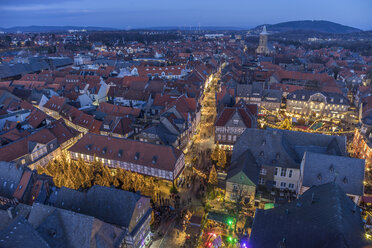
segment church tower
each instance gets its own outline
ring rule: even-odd
[[[263,54],[268,54],[269,52],[269,50],[267,44],[268,38],[268,34],[266,30],[266,26],[263,26],[263,30],[260,34],[259,45],[256,50],[256,53]]]

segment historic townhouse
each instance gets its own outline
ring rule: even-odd
[[[38,167],[47,165],[50,160],[60,155],[61,150],[66,149],[77,141],[81,137],[81,133],[69,127],[61,119],[53,122],[51,124],[35,131],[27,136],[20,138],[4,146],[0,150],[0,161],[14,162],[16,165],[28,166],[33,169]],[[8,131],[12,132],[13,130]]]
[[[92,162],[94,158],[101,160],[103,164],[112,168],[122,168],[134,172],[171,181],[175,180],[182,172],[185,164],[183,152],[171,146],[157,145],[133,140],[110,137],[88,133],[74,145],[69,150],[72,159],[78,159],[80,158],[88,162]]]
[[[325,92],[319,92],[304,90],[297,90],[287,95],[287,104],[286,108],[287,112],[304,116],[325,117],[340,119],[343,119],[350,105],[348,99],[342,95],[337,93]]]
[[[64,105],[66,104],[67,100],[66,98],[53,95],[43,107],[44,111],[49,115],[56,119],[57,119],[61,118],[60,113]]]
[[[242,165],[240,164],[245,162],[241,158],[248,150],[252,155],[252,160],[245,166],[249,167],[245,171],[246,176],[252,181],[252,185],[256,183],[254,179],[258,177],[257,181],[261,188],[275,193],[274,188],[281,190],[288,190],[295,195],[300,191],[301,167],[301,162],[305,152],[313,152],[319,154],[342,156],[346,156],[346,137],[334,136],[282,130],[269,129],[265,130],[252,128],[248,128],[239,138],[234,147],[231,160],[232,165],[228,173],[229,177],[233,177],[236,173],[236,168]],[[237,188],[240,185],[235,183]]]
[[[218,115],[215,125],[215,138],[216,142],[218,142],[220,147],[228,150],[232,150],[235,143],[238,137],[248,128],[253,128],[257,126],[257,105],[247,105],[242,101],[233,107],[225,107]]]

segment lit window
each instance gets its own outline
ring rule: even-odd
[[[266,175],[267,174],[267,170],[265,168],[261,168],[260,174],[262,175]]]
[[[286,176],[286,168],[282,168],[281,171],[281,176],[284,177]]]

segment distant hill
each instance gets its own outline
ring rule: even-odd
[[[313,21],[309,20],[305,20],[303,21],[294,21],[284,22],[272,25],[268,24],[266,25],[268,32],[285,32],[299,30],[308,31],[312,31],[326,33],[339,34],[357,32],[363,31],[353,27],[343,25],[336,23],[328,21],[318,20]],[[251,30],[255,33],[259,33],[262,29],[263,24]]]
[[[15,26],[17,27],[5,28],[0,27],[0,31],[8,33],[25,32],[61,32],[71,30],[80,30],[84,29],[88,31],[105,31],[122,30],[114,28],[106,27],[100,27],[86,26],[88,27],[80,26]],[[176,30],[187,31],[189,30],[194,31],[198,30],[207,31],[226,31],[231,30],[235,31],[242,30],[247,30],[239,27],[207,26],[200,26],[202,27],[194,26],[189,27],[185,26],[160,26],[158,27],[149,27],[130,29],[133,30],[150,30],[159,31],[166,30],[164,31]]]
[[[363,31],[362,30],[355,28],[328,21],[317,20],[319,21],[304,20],[302,21],[292,21],[275,24],[266,24],[268,32],[288,32],[300,30],[335,34],[344,34]],[[0,31],[8,33],[23,32],[61,32],[69,30],[80,30],[84,29],[88,31],[105,31],[122,30],[119,29],[108,27],[80,26],[15,26],[17,27],[5,28],[0,27]],[[148,27],[132,29],[133,30],[157,30],[155,31],[168,30],[195,31],[197,30],[214,32],[223,31],[241,31],[249,29],[243,27],[223,26],[185,26],[166,26],[158,27]],[[261,33],[263,24],[250,30],[253,33]]]
[[[1,28],[0,26],[0,31],[8,33],[23,32],[58,32],[72,30],[82,30],[84,29],[88,31],[93,31],[114,30],[118,30],[114,28],[105,27],[101,27],[85,26],[87,27],[81,26],[15,26],[17,27],[5,28]]]
[[[247,28],[238,27],[230,26],[183,26],[153,26],[155,27],[151,27],[137,28],[133,30],[152,30],[159,31],[164,30],[166,31],[171,30],[190,31],[199,31],[197,30],[206,31],[236,31],[247,30]]]

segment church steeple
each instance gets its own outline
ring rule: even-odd
[[[266,24],[265,26],[264,24],[262,32],[261,31],[260,35],[268,35],[266,28]]]
[[[266,29],[266,27],[264,24],[262,32],[260,34],[259,45],[256,50],[256,53],[263,54],[268,54],[269,52],[269,50],[267,44],[268,37],[268,33]]]

